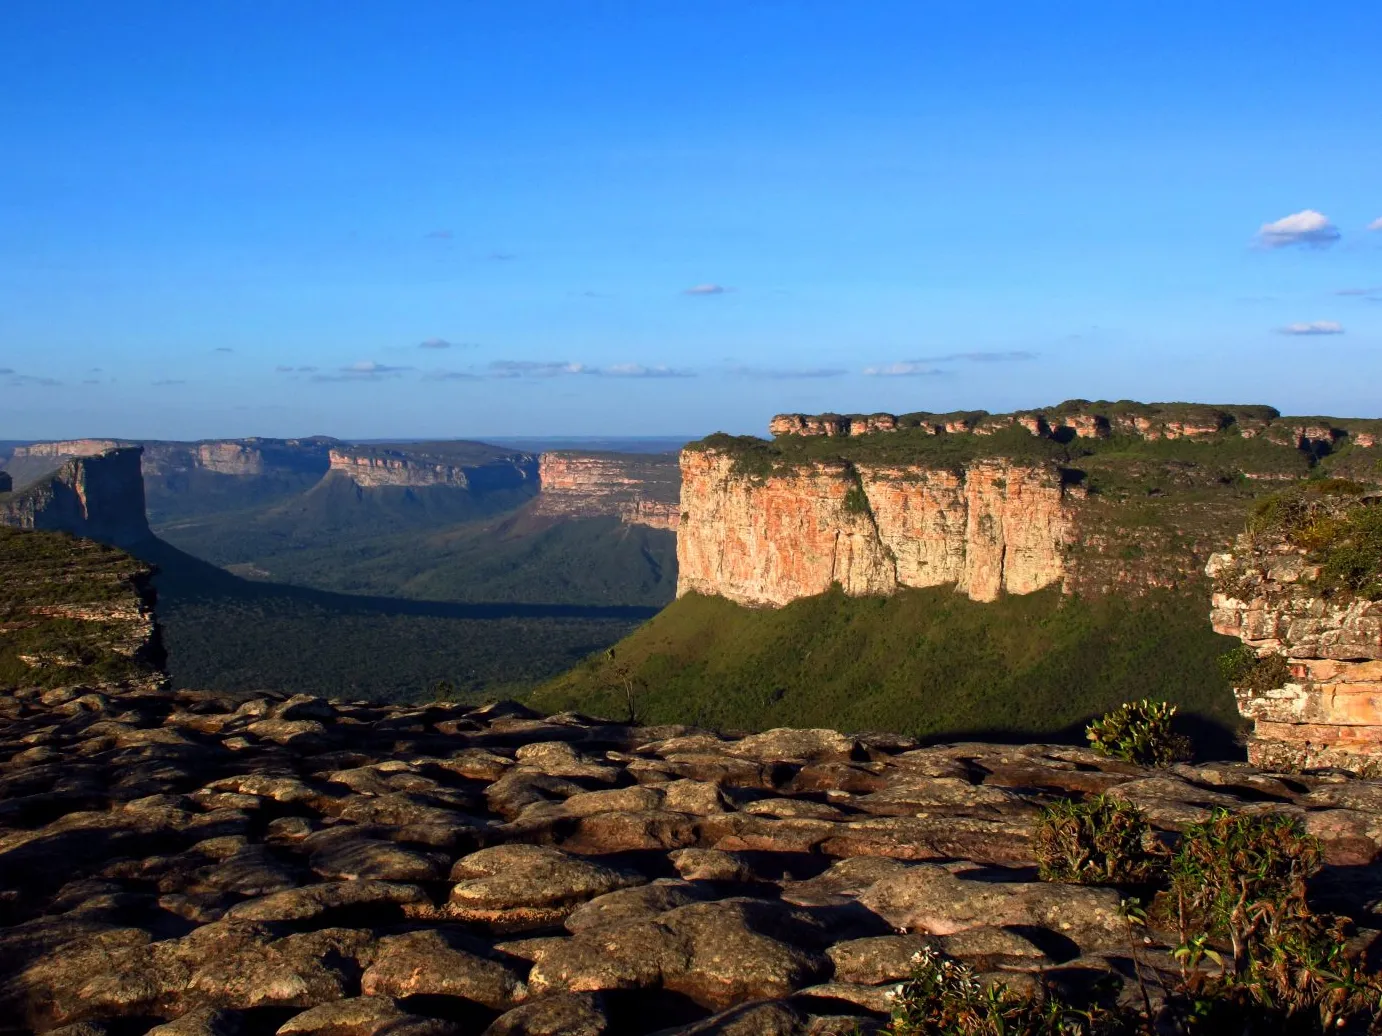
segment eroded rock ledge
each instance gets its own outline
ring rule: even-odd
[[[1219,808],[1297,814],[1323,842],[1337,879],[1324,891],[1360,917],[1379,890],[1343,883],[1345,873],[1365,882],[1382,853],[1382,784],[1325,777],[1283,777],[1231,762],[1148,771],[1071,747],[964,744],[922,748],[906,737],[784,729],[736,738],[688,728],[613,726],[571,714],[543,718],[517,705],[396,707],[269,696],[240,701],[213,694],[72,687],[0,697],[0,1014],[19,1027],[64,1032],[441,1034],[836,1033],[875,1028],[887,1014],[887,993],[919,948],[932,945],[1019,986],[1037,976],[1072,986],[1110,978],[1136,997],[1115,890],[1035,882],[1030,834],[1041,803],[1103,791],[1141,805],[1158,828],[1173,832]],[[1141,950],[1150,966],[1173,969],[1164,932]]]
[[[1264,659],[1277,659],[1284,680],[1234,688],[1239,711],[1255,723],[1248,747],[1250,760],[1261,765],[1315,768],[1333,766],[1368,772],[1382,770],[1382,602],[1319,583],[1321,566],[1279,531],[1264,530],[1240,536],[1233,551],[1212,555],[1205,572],[1215,581],[1211,619],[1215,632],[1238,637]],[[1325,510],[1345,512],[1337,506]]]

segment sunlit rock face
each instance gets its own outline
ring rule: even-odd
[[[562,451],[541,453],[539,460],[539,495],[534,507],[535,514],[571,518],[616,516],[627,524],[636,524],[675,531],[679,524],[679,472],[675,458],[670,456],[619,454],[589,454]]]
[[[1330,766],[1369,771],[1382,767],[1382,602],[1322,589],[1315,583],[1320,569],[1277,535],[1241,536],[1232,552],[1213,555],[1205,572],[1215,581],[1211,617],[1215,632],[1238,637],[1262,656],[1283,655],[1290,675],[1279,687],[1234,689],[1240,712],[1255,724],[1249,743],[1249,760],[1264,766],[1317,767]]]
[[[759,478],[736,472],[734,458],[713,450],[686,450],[682,456],[682,516],[678,539],[679,593],[716,594],[745,604],[778,605],[828,590],[836,582],[850,595],[889,594],[899,588],[950,585],[975,600],[994,601],[1002,592],[1027,593],[1060,581],[1065,573],[1063,550],[1071,531],[1072,513],[1067,492],[1055,468],[990,459],[972,463],[961,471],[921,467],[852,465],[822,461]]]

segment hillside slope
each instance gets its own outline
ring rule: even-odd
[[[905,589],[889,597],[850,598],[838,589],[775,609],[750,609],[713,596],[685,595],[614,647],[612,655],[596,655],[536,690],[530,701],[541,710],[571,709],[606,717],[626,717],[626,681],[631,685],[640,722],[682,722],[727,729],[761,729],[784,724],[895,731],[923,737],[1072,737],[1088,718],[1130,699],[1148,696],[1174,701],[1196,717],[1202,741],[1228,753],[1238,720],[1231,691],[1218,672],[1215,660],[1237,642],[1211,632],[1207,619],[1208,589],[1200,582],[1192,592],[1155,591],[1137,600],[1108,595],[1087,599],[1064,597],[1054,588],[986,603],[973,602],[947,588]]]

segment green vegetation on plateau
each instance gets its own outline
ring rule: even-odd
[[[647,722],[681,722],[730,729],[800,726],[893,730],[931,738],[977,735],[1082,740],[1083,722],[1126,701],[1146,697],[1174,702],[1197,729],[1203,747],[1206,732],[1218,735],[1217,752],[1231,751],[1227,736],[1239,723],[1231,693],[1215,660],[1238,642],[1212,633],[1206,618],[1208,589],[1198,582],[1191,593],[1153,592],[1145,597],[1064,598],[1056,588],[985,604],[973,602],[947,588],[905,590],[889,598],[850,598],[838,590],[772,610],[744,608],[721,599],[691,595],[678,600],[613,648],[613,656],[597,655],[535,691],[532,703],[545,710],[574,709],[601,716],[623,717],[627,712],[622,672],[633,680],[638,719]]]
[[[120,550],[60,533],[28,531],[0,526],[0,687],[65,685],[122,680],[149,674],[138,613],[142,586],[149,568]]]

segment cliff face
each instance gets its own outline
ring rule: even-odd
[[[330,470],[344,474],[361,488],[442,486],[480,491],[519,487],[537,475],[535,459],[529,454],[498,454],[468,458],[446,458],[432,456],[421,450],[354,448],[330,449],[329,456]]]
[[[124,544],[136,542],[150,535],[145,509],[144,487],[140,463],[142,450],[138,447],[120,447],[98,455],[77,457],[66,461],[54,474],[14,496],[0,507],[0,524],[25,529],[59,530],[107,543]]]
[[[678,497],[679,472],[675,458],[655,455],[580,454],[567,452],[546,452],[539,457],[540,492],[533,513],[567,518],[614,516],[627,523],[676,531],[680,520]]]
[[[922,412],[900,415],[779,414],[770,421],[769,430],[773,436],[857,436],[916,429],[931,435],[966,434],[990,435],[1008,427],[1019,426],[1036,436],[1096,439],[1119,435],[1150,440],[1209,440],[1230,430],[1244,438],[1262,437],[1276,444],[1302,449],[1331,447],[1342,442],[1371,449],[1382,436],[1382,422],[1371,420],[1283,417],[1270,406],[1214,406],[1201,404],[1116,402],[1073,400],[1053,407],[1007,414],[992,414],[982,411],[941,414]]]
[[[1337,766],[1354,769],[1382,767],[1382,602],[1319,582],[1323,566],[1286,536],[1268,529],[1240,537],[1233,551],[1213,555],[1205,571],[1214,580],[1211,619],[1215,632],[1238,637],[1275,669],[1259,661],[1259,678],[1234,689],[1240,712],[1255,723],[1248,756],[1258,765]]]
[[[1071,531],[1070,495],[1055,468],[991,459],[972,463],[963,472],[907,466],[871,466],[822,461],[758,479],[735,472],[734,458],[714,450],[689,450],[682,453],[682,522],[678,537],[679,593],[716,594],[746,604],[782,605],[800,597],[823,593],[836,581],[851,595],[886,594],[901,588],[951,584],[974,600],[995,600],[1001,592],[1027,593],[1060,581],[1065,571],[1063,549]]]

